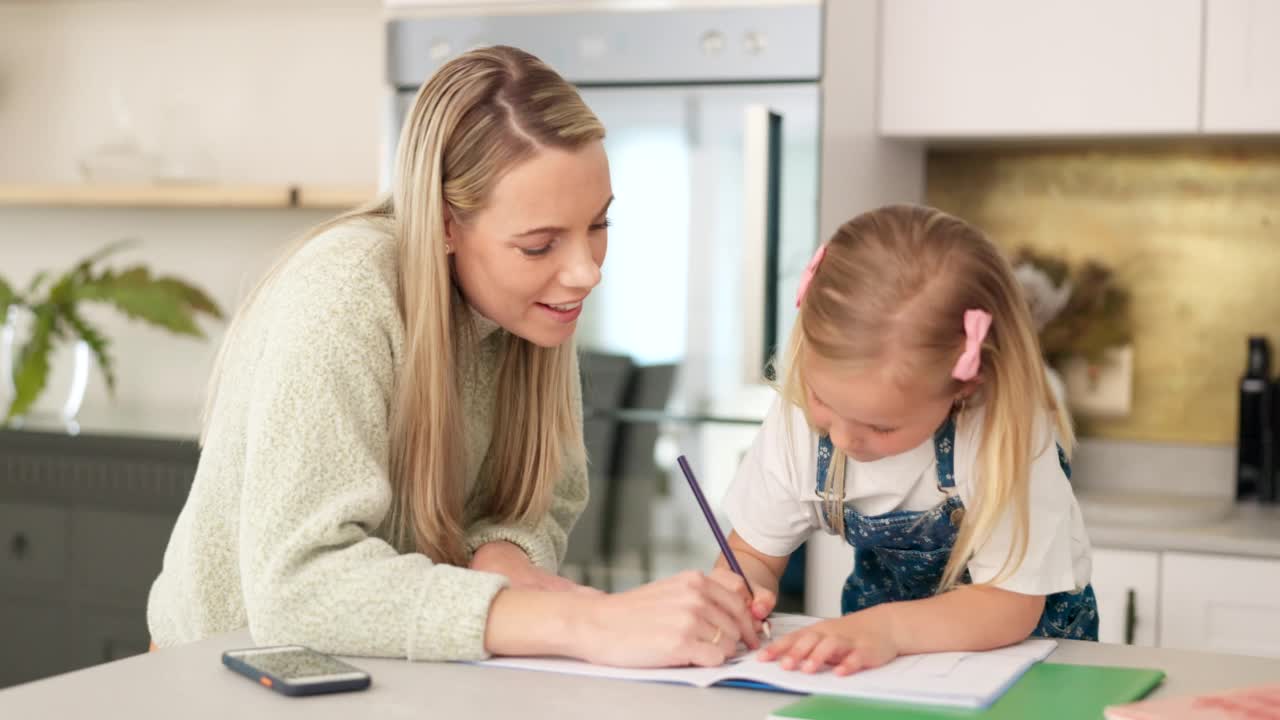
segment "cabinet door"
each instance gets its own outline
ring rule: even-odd
[[[1137,135],[1197,132],[1199,126],[1202,0],[1075,0],[1071,2],[1026,2],[1022,0],[967,0],[958,3],[933,0],[895,0],[882,3],[882,38],[880,126],[882,135],[905,137],[1082,136],[1109,134]]]
[[[1206,12],[1203,131],[1215,133],[1280,133],[1280,41],[1280,3],[1270,0],[1207,0]]]
[[[0,688],[44,678],[74,669],[68,659],[68,611],[63,603],[0,602]]]
[[[1103,642],[1153,646],[1157,645],[1160,558],[1159,553],[1095,548],[1093,555],[1092,583],[1099,607],[1099,640]]]
[[[58,506],[15,503],[0,504],[0,588],[15,589],[19,586],[59,584],[64,581],[67,571],[68,514],[66,509]]]
[[[163,556],[176,516],[158,513],[140,513],[78,508],[71,513],[71,553],[72,573],[78,595],[83,601],[126,609],[144,609],[150,588],[161,568]]]
[[[69,657],[75,668],[83,668],[143,653],[148,650],[150,640],[144,609],[130,612],[92,607],[81,607],[79,614],[76,633],[70,641],[71,649]]]
[[[1262,656],[1280,657],[1280,560],[1165,552],[1162,567],[1161,621],[1160,638],[1161,646]]]

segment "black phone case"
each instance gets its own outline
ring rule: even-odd
[[[236,657],[229,655],[230,651],[222,653],[222,661],[225,666],[238,673],[269,689],[291,697],[325,694],[366,689],[371,685],[371,678],[367,673],[361,678],[320,683],[294,684],[284,679],[265,672]]]

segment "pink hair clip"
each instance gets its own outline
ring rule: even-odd
[[[980,371],[981,359],[981,347],[987,335],[992,322],[992,316],[987,312],[976,309],[965,310],[964,317],[964,325],[966,337],[965,349],[957,361],[952,372],[952,377],[958,380],[967,382],[974,379]]]
[[[804,270],[798,287],[796,299],[796,307],[800,307],[809,287],[818,268],[825,255],[827,245],[823,242],[817,249]]]

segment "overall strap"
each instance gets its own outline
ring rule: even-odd
[[[938,486],[941,490],[955,487],[954,459],[956,424],[953,413],[934,434],[935,455],[938,479]],[[1067,479],[1071,480],[1072,472],[1070,463],[1062,446],[1055,443],[1058,456],[1059,463]]]
[[[825,489],[825,485],[829,467],[833,457],[834,447],[828,435],[822,435],[819,439],[817,459],[817,465],[816,492],[821,496]]]
[[[948,416],[946,420],[934,434],[934,444],[937,476],[939,489],[946,490],[955,487],[954,459],[956,426],[954,414]]]

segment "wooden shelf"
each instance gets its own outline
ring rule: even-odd
[[[212,208],[243,209],[264,208],[345,209],[357,206],[374,197],[375,189],[369,188],[284,185],[202,185],[166,184],[144,185],[82,185],[0,184],[0,207],[101,208]]]
[[[302,208],[329,209],[350,209],[372,200],[377,194],[377,189],[370,187],[305,186],[296,186],[290,190],[297,192],[294,206]]]

